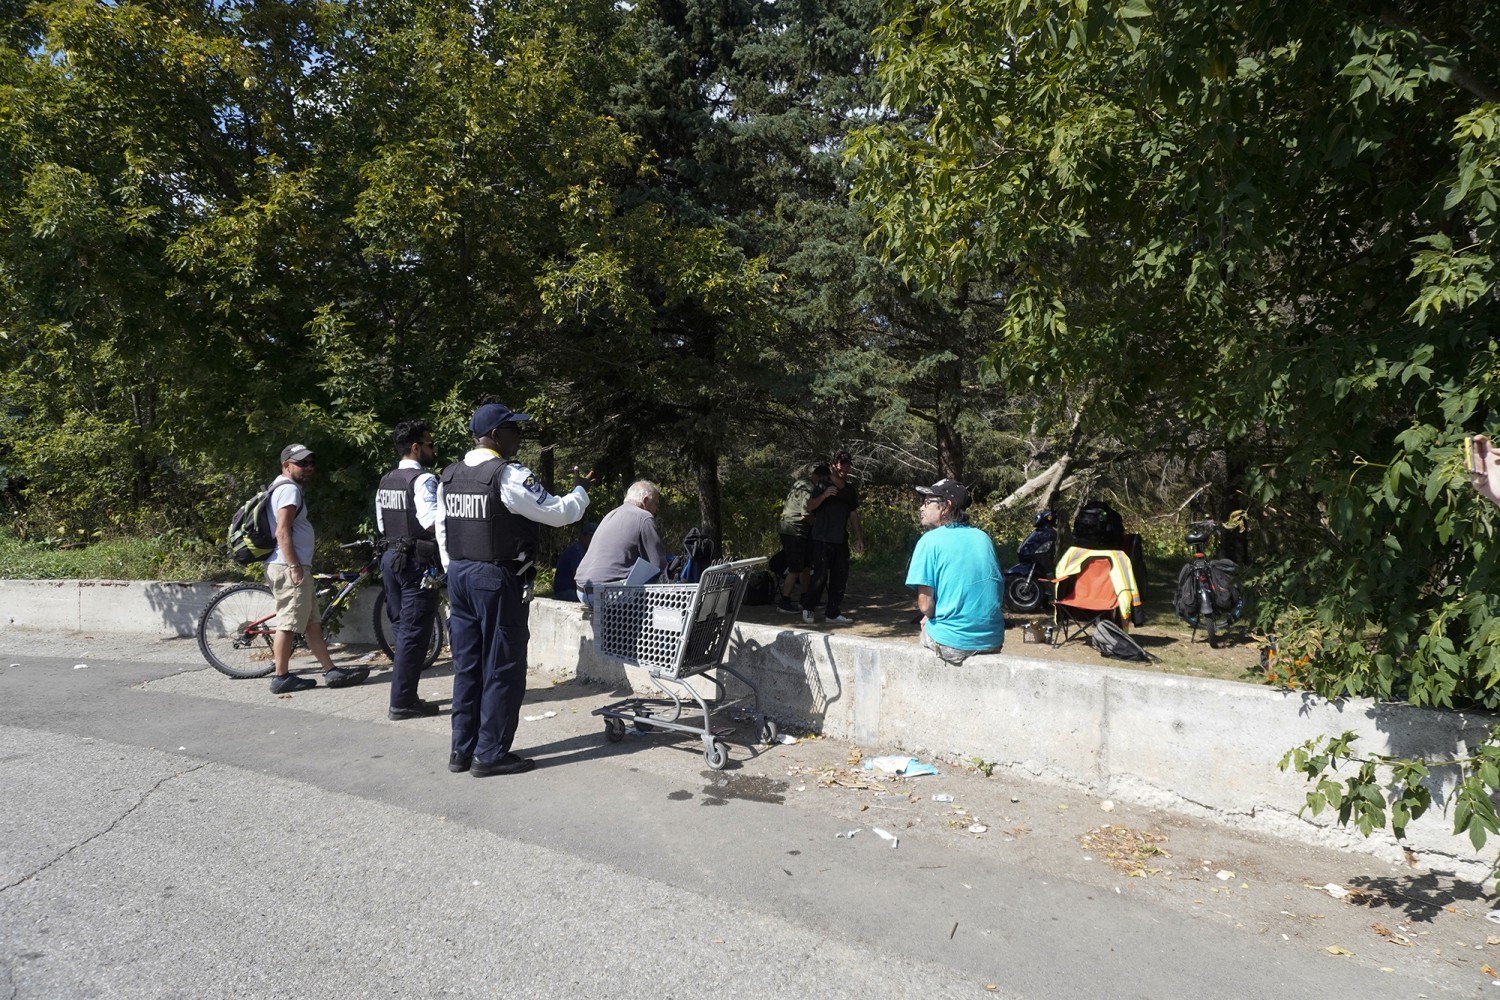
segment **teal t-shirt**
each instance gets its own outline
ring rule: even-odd
[[[933,641],[945,646],[966,650],[998,649],[1004,642],[1004,623],[1002,609],[1003,580],[992,540],[981,529],[965,524],[950,524],[929,530],[918,540],[905,581],[908,587],[927,586],[933,590],[935,603],[934,613],[927,622],[927,630]]]

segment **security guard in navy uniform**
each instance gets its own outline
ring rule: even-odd
[[[538,550],[538,524],[562,527],[580,520],[588,506],[587,477],[575,474],[574,490],[564,496],[551,495],[525,466],[513,460],[521,443],[520,424],[530,418],[497,402],[478,407],[469,423],[476,447],[442,472],[438,489],[436,540],[448,575],[450,640],[453,662],[452,737],[449,770],[481,777],[530,771],[536,762],[510,752],[526,688],[529,584]]]
[[[425,469],[435,458],[431,428],[424,420],[410,420],[399,423],[392,433],[400,464],[381,479],[376,496],[376,523],[385,548],[382,558],[381,575],[387,613],[393,623],[393,670],[388,711],[391,721],[437,715],[440,707],[417,696],[418,683],[434,627],[439,591],[423,584],[429,569],[439,564],[435,532],[437,505],[437,478]]]

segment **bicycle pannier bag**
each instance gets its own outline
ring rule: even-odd
[[[1214,588],[1213,603],[1217,612],[1224,613],[1237,613],[1242,603],[1242,599],[1234,579],[1238,567],[1233,561],[1226,559],[1213,559],[1208,564],[1210,577]]]
[[[1194,618],[1198,612],[1198,596],[1197,577],[1193,563],[1189,562],[1183,566],[1179,574],[1174,600],[1174,610],[1178,617],[1184,620]]]
[[[1234,579],[1238,567],[1233,561],[1225,559],[1208,560],[1209,577],[1213,587],[1212,601],[1214,610],[1218,615],[1237,614],[1242,604],[1242,598]],[[1173,609],[1179,617],[1185,620],[1196,619],[1199,612],[1199,600],[1197,578],[1194,563],[1188,562],[1180,571]]]
[[[275,533],[270,506],[271,491],[279,482],[273,481],[270,485],[260,490],[236,510],[231,519],[226,540],[226,546],[232,559],[237,563],[246,565],[267,560],[275,547]]]

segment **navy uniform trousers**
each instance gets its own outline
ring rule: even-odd
[[[436,589],[425,589],[420,586],[426,568],[408,555],[404,570],[397,572],[394,567],[398,554],[393,548],[382,555],[381,576],[388,618],[393,622],[393,668],[389,703],[391,708],[409,708],[416,702],[418,683],[431,639],[437,607],[438,593]]]
[[[511,750],[526,689],[528,629],[522,579],[511,567],[463,560],[452,560],[448,572],[450,646],[454,673],[451,716],[453,753],[472,758],[475,763],[494,763]]]

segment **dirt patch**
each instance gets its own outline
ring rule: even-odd
[[[1021,628],[1027,621],[1041,626],[1052,622],[1050,615],[1007,615],[1005,653],[1038,659],[1128,668],[1151,672],[1259,683],[1259,646],[1245,624],[1237,625],[1220,639],[1218,648],[1210,648],[1202,632],[1195,635],[1165,607],[1153,610],[1148,605],[1145,623],[1132,631],[1133,637],[1154,659],[1141,663],[1102,658],[1083,638],[1075,638],[1060,646],[1022,642]],[[878,585],[856,579],[852,581],[844,603],[844,613],[856,620],[850,625],[833,625],[823,622],[807,627],[797,615],[778,611],[774,605],[743,607],[739,619],[773,627],[817,630],[916,643],[919,638],[919,621],[911,591],[903,587]]]

